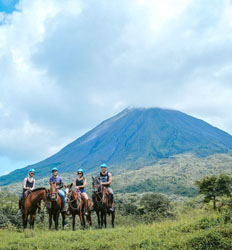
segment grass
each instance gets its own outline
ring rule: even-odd
[[[11,250],[44,249],[48,250],[52,249],[67,250],[76,249],[80,250],[89,249],[162,249],[218,249],[232,249],[232,227],[231,220],[227,223],[225,223],[226,214],[220,214],[211,210],[185,208],[181,210],[176,220],[167,220],[146,225],[140,224],[135,225],[128,222],[128,226],[118,226],[114,229],[110,228],[106,229],[89,229],[84,231],[78,230],[74,232],[69,229],[62,231],[49,231],[46,229],[40,229],[37,227],[34,231],[28,230],[23,231],[12,228],[0,230],[0,237],[1,241],[0,250]],[[121,216],[118,221],[122,220]]]

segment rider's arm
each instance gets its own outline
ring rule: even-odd
[[[58,187],[58,189],[64,188],[63,187],[63,181],[61,177],[60,180],[60,181],[57,187]]]
[[[110,173],[108,173],[109,178],[108,182],[101,183],[104,185],[110,185],[112,181],[112,174]]]
[[[23,185],[24,189],[29,189],[26,187],[27,179],[26,177],[24,180],[24,187]]]

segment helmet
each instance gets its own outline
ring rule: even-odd
[[[52,169],[52,173],[53,171],[57,171],[59,170],[55,167],[53,168]]]
[[[76,171],[78,172],[82,172],[84,175],[84,170],[80,168]]]
[[[28,173],[35,172],[35,169],[32,168],[28,170]]]
[[[107,166],[104,162],[103,165],[102,163],[100,167],[103,168],[107,168]]]

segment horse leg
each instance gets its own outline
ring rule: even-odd
[[[72,216],[72,228],[74,232],[75,230],[75,213],[73,213]]]
[[[30,229],[34,229],[34,226],[35,214],[30,214]]]
[[[58,213],[55,213],[54,217],[55,215],[55,228],[58,232],[58,227],[59,215],[60,211],[56,212]]]
[[[100,229],[100,219],[99,210],[96,210],[97,217],[98,221],[98,226]]]
[[[51,230],[52,222],[52,213],[50,211],[49,216],[49,230]]]
[[[62,230],[64,230],[65,222],[65,213],[63,211],[62,216]]]
[[[84,211],[83,212],[82,218],[83,220],[83,230],[85,228],[86,224],[85,220]]]
[[[91,213],[91,212],[91,211],[88,212],[87,221],[91,229],[92,224]]]
[[[105,228],[107,227],[107,210],[105,210],[103,214],[103,216]]]
[[[26,229],[27,225],[28,217],[28,213],[27,212],[23,212],[22,215],[23,224],[23,228]]]
[[[101,212],[101,229],[103,227],[104,219],[104,214],[102,210],[101,210],[100,214]]]
[[[111,220],[112,224],[112,228],[114,228],[114,224],[115,216],[115,211],[112,211],[111,214],[112,218],[111,216],[112,222]]]
[[[84,229],[83,216],[84,218],[82,210],[80,210],[79,216],[82,228],[83,229]]]
[[[88,213],[87,220],[90,227],[92,226],[91,213],[92,204],[90,199],[88,199]]]

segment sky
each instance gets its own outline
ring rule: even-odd
[[[179,110],[193,116],[204,120],[215,126],[232,134],[232,23],[232,0],[144,0],[32,0],[0,0],[0,176],[21,167],[40,161],[53,154],[97,125],[102,121],[116,114],[126,107],[158,107]]]

